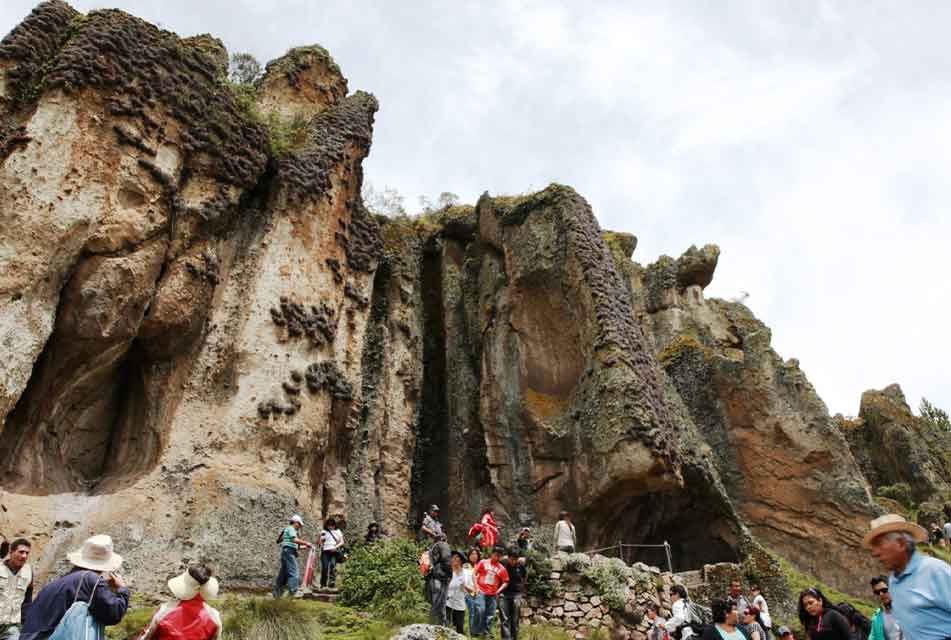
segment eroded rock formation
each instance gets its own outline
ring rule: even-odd
[[[155,589],[185,561],[211,559],[230,587],[260,588],[273,577],[268,549],[284,516],[300,511],[310,524],[332,514],[346,514],[352,538],[372,519],[394,534],[409,534],[425,504],[441,503],[453,534],[460,537],[484,505],[493,505],[506,532],[521,524],[549,526],[563,507],[575,512],[584,546],[670,540],[677,570],[741,559],[765,546],[843,588],[864,571],[860,535],[876,508],[842,435],[795,361],[782,362],[770,347],[770,332],[742,305],[703,298],[720,254],[712,245],[642,267],[630,260],[636,238],[602,232],[584,198],[556,184],[538,193],[514,198],[483,196],[475,207],[452,207],[422,220],[385,220],[367,213],[359,194],[377,103],[369,93],[348,93],[347,82],[325,49],[304,46],[271,63],[257,86],[236,91],[223,80],[226,51],[210,36],[182,39],[117,10],[79,14],[60,1],[43,3],[0,43],[0,344],[0,409],[4,526],[35,538],[44,572],[91,531],[113,534],[140,589]]]
[[[951,501],[951,486],[948,481],[951,470],[951,435],[932,428],[920,417],[913,414],[899,385],[893,384],[882,390],[869,390],[862,395],[858,417],[851,420],[838,416],[839,424],[863,472],[874,490],[894,495],[906,493],[905,500],[916,504],[928,501]]]

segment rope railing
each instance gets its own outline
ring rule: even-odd
[[[660,544],[644,544],[624,543],[620,540],[616,545],[583,551],[586,555],[593,555],[605,551],[617,550],[619,559],[624,560],[623,548],[664,548],[669,572],[673,574],[671,546],[666,540]]]

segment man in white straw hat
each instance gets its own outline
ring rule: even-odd
[[[44,640],[51,634],[70,607],[77,601],[88,602],[90,613],[97,623],[108,626],[118,624],[127,612],[130,594],[121,577],[116,573],[122,563],[122,557],[114,552],[111,536],[97,535],[86,540],[79,550],[67,554],[67,558],[74,567],[68,574],[49,583],[44,587],[27,611],[20,640]]]
[[[196,565],[168,581],[168,587],[177,600],[165,603],[159,608],[139,640],[212,640],[220,636],[222,626],[220,613],[207,603],[218,596],[218,581],[212,575],[212,570],[204,565]]]
[[[916,545],[928,539],[927,531],[915,523],[907,522],[901,515],[887,514],[872,521],[869,532],[864,536],[863,543],[890,573],[888,586],[892,602],[892,609],[905,637],[917,640],[946,640],[951,638],[951,565],[916,551]]]

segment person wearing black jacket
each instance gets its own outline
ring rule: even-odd
[[[80,601],[88,603],[88,610],[95,622],[100,628],[118,624],[124,617],[128,609],[130,593],[123,580],[117,572],[122,563],[122,557],[113,551],[112,538],[107,535],[96,535],[86,540],[80,549],[66,555],[73,568],[64,576],[47,583],[27,610],[20,636],[21,640],[46,640],[55,629],[71,606]]]
[[[435,624],[442,626],[447,626],[446,604],[449,585],[452,577],[451,560],[451,549],[447,543],[445,534],[439,533],[436,541],[429,551],[430,559],[430,569],[427,575],[427,584],[431,607],[430,612],[431,621]]]
[[[507,555],[503,562],[509,577],[508,585],[502,593],[499,605],[499,609],[501,617],[501,639],[506,640],[517,640],[518,636],[521,604],[523,595],[525,591],[527,574],[525,557],[520,557],[520,549],[516,544],[509,547]]]
[[[806,632],[808,640],[851,640],[850,626],[848,621],[817,588],[809,588],[799,593],[799,618]]]

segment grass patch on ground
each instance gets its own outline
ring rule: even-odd
[[[575,633],[570,633],[563,628],[551,625],[530,625],[522,624],[519,629],[519,637],[523,640],[573,640]],[[589,634],[589,639],[599,640],[593,634]]]
[[[223,635],[232,640],[309,640],[313,638],[332,637],[344,640],[386,640],[400,627],[406,624],[425,621],[417,618],[385,618],[373,617],[346,607],[305,600],[287,598],[277,599],[232,596],[212,603],[223,615]],[[119,625],[107,628],[107,640],[132,640],[138,636],[148,623],[158,607],[142,605],[132,607]]]

